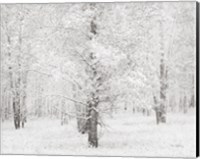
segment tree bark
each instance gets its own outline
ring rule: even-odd
[[[97,131],[98,133],[97,129],[98,117],[98,113],[96,109],[98,104],[98,102],[94,101],[95,99],[94,97],[93,100],[90,102],[89,107],[89,112],[88,116],[90,117],[88,120],[89,130],[88,134],[88,138],[89,146],[92,147],[98,147],[98,136]]]
[[[160,63],[160,107],[158,111],[158,123],[166,123],[166,96],[167,80],[167,68],[165,62],[165,58],[164,41],[164,30],[163,19],[161,18],[160,21],[160,50],[161,54]],[[162,17],[163,4],[159,4],[161,5],[161,16]]]

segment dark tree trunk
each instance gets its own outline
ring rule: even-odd
[[[133,108],[132,111],[133,109],[133,114],[135,114],[135,107],[133,107]]]
[[[187,113],[187,98],[185,94],[183,102],[183,112],[184,114]]]
[[[160,120],[161,119],[159,119],[161,115],[160,116],[160,111],[156,110],[156,123],[159,124]]]
[[[195,97],[194,93],[195,87],[195,82],[194,75],[192,75],[192,88],[191,93],[192,91],[191,95],[192,93],[190,100],[189,107],[190,107],[194,108],[195,106]]]
[[[160,107],[159,112],[160,110],[159,115],[160,113],[158,120],[159,118],[159,122],[164,123],[166,123],[166,77],[165,79],[166,75],[165,77],[166,70],[165,70],[166,68],[164,62],[164,53],[162,53],[162,55],[160,67]]]
[[[194,98],[194,94],[192,94],[189,107],[190,107],[194,108],[195,104],[194,105],[195,101]]]
[[[157,123],[166,123],[166,96],[167,80],[167,68],[165,63],[165,59],[164,42],[164,30],[163,19],[161,19],[160,22],[160,50],[161,54],[160,63],[160,107],[158,111],[159,111],[158,114],[158,118],[159,122]],[[163,6],[163,4],[159,4],[161,5],[161,11]],[[162,16],[162,10],[161,12],[161,18]]]
[[[97,131],[98,133],[97,129],[98,117],[98,112],[96,111],[97,105],[98,103],[94,101],[93,101],[91,102],[90,102],[89,106],[89,110],[87,111],[89,111],[88,115],[90,118],[88,120],[88,138],[89,146],[92,147],[98,147],[98,136]]]
[[[15,89],[15,93],[13,93],[13,107],[14,121],[14,125],[16,129],[19,129],[21,126],[22,123],[22,128],[24,127],[26,119],[25,112],[25,101],[26,97],[24,92],[24,96],[23,94],[21,88],[22,90],[21,75],[20,77],[19,75],[18,80],[15,81],[15,80],[11,78],[11,88],[14,89]],[[16,87],[13,87],[14,86]]]
[[[19,129],[20,127],[20,108],[19,110],[18,105],[19,107],[18,102],[14,101],[13,104],[14,118],[14,123],[15,129]]]
[[[16,130],[18,128],[17,119],[16,106],[14,99],[13,101],[13,112],[14,116],[13,114],[14,118],[14,124]]]
[[[24,95],[22,99],[22,105],[23,109],[21,115],[22,128],[24,128],[25,124],[27,122],[27,118],[26,114],[27,116],[26,103],[26,95]]]
[[[20,113],[21,109],[20,111],[20,99],[19,92],[16,91],[15,97],[13,97],[13,109],[14,119],[14,123],[15,129],[19,129],[20,127],[20,119],[21,121],[20,117],[21,113],[20,115],[21,111]]]
[[[93,64],[96,59],[95,53],[91,52],[89,56],[89,63],[92,63],[92,65],[89,69],[88,73],[90,77],[92,86],[94,90],[90,94],[90,98],[88,102],[88,110],[87,108],[88,114],[87,124],[88,126],[88,139],[89,147],[93,147],[97,148],[98,146],[98,136],[97,132],[98,120],[98,114],[97,109],[99,101],[98,92],[98,85],[102,84],[101,83],[101,78],[97,78],[98,74],[98,69],[97,63]],[[91,40],[98,34],[97,32],[96,17],[94,16],[90,23],[90,29],[91,35],[90,40]],[[91,5],[93,5],[92,3]]]

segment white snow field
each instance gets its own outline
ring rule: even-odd
[[[1,146],[2,150],[2,154],[33,154],[37,155],[41,154],[46,155],[81,155],[114,156],[123,156],[160,157],[195,157],[196,144],[195,113],[185,114],[168,114],[167,119],[167,124],[156,125],[154,115],[148,116],[144,116],[137,114],[130,114],[117,114],[112,118],[108,117],[103,119],[108,127],[104,128],[99,128],[99,148],[89,148],[87,142],[87,133],[85,135],[78,133],[75,120],[70,121],[68,125],[61,126],[60,121],[56,119],[48,119],[46,118],[29,120],[24,129],[15,130],[14,125],[12,121],[2,123],[1,130],[1,135],[2,141]]]

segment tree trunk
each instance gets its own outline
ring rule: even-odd
[[[23,95],[22,100],[22,108],[23,106],[21,116],[22,128],[24,128],[25,124],[27,122],[27,118],[26,114],[27,116],[26,103],[26,95]]]
[[[13,105],[14,123],[15,129],[19,129],[20,127],[20,94],[19,90],[20,82],[20,78],[15,79],[13,75],[15,73],[11,71],[13,70],[10,69],[12,69],[11,67],[9,68],[10,70],[9,74],[10,78],[10,87],[12,91],[13,95],[12,93],[13,98],[12,96],[13,100],[11,101],[13,101],[12,105]]]
[[[16,98],[13,102],[13,106],[14,116],[14,123],[15,129],[19,129],[20,127],[20,111],[18,101],[16,101]]]
[[[100,71],[98,71],[99,65],[98,67],[99,63],[95,61],[97,61],[97,58],[94,52],[92,50],[89,54],[87,64],[86,73],[88,74],[90,81],[90,83],[89,83],[92,88],[88,95],[88,100],[86,109],[87,114],[86,123],[86,129],[88,133],[88,141],[89,147],[92,147],[97,148],[98,146],[98,135],[97,131],[98,119],[98,112],[97,110],[99,102],[99,89],[98,87],[102,84],[101,77]],[[96,16],[95,16],[91,19],[90,24],[90,32],[91,34],[90,39],[92,43],[93,41],[95,36],[98,35],[97,31]],[[95,6],[95,4],[89,4],[93,7],[91,7],[92,11]]]
[[[187,111],[187,98],[185,94],[183,102],[183,112],[184,114],[187,113],[188,109]]]
[[[162,113],[161,108],[157,100],[156,96],[152,97],[154,98],[154,102],[155,106],[154,107],[156,118],[156,122],[158,125],[161,121],[162,123]]]
[[[167,68],[165,63],[165,59],[164,42],[164,28],[163,21],[161,18],[160,22],[160,50],[161,54],[160,63],[160,107],[158,111],[158,121],[162,123],[166,123],[166,92],[167,84],[166,86],[167,80],[166,82],[167,78]],[[161,5],[161,16],[162,18],[162,10],[163,4],[159,4]]]
[[[93,101],[89,104],[89,114],[88,114],[90,118],[88,120],[88,138],[89,146],[92,147],[98,147],[98,137],[97,130],[98,116],[98,112],[96,111],[97,103]]]
[[[194,105],[195,101],[194,98],[194,94],[192,94],[189,107],[190,107],[194,108],[195,104]]]

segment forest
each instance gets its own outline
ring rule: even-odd
[[[130,3],[71,3],[49,4],[0,4],[1,20],[1,105],[0,109],[1,117],[1,154],[57,154],[61,155],[146,156],[181,156],[188,157],[195,155],[195,147],[196,81],[196,2],[132,2]]]

